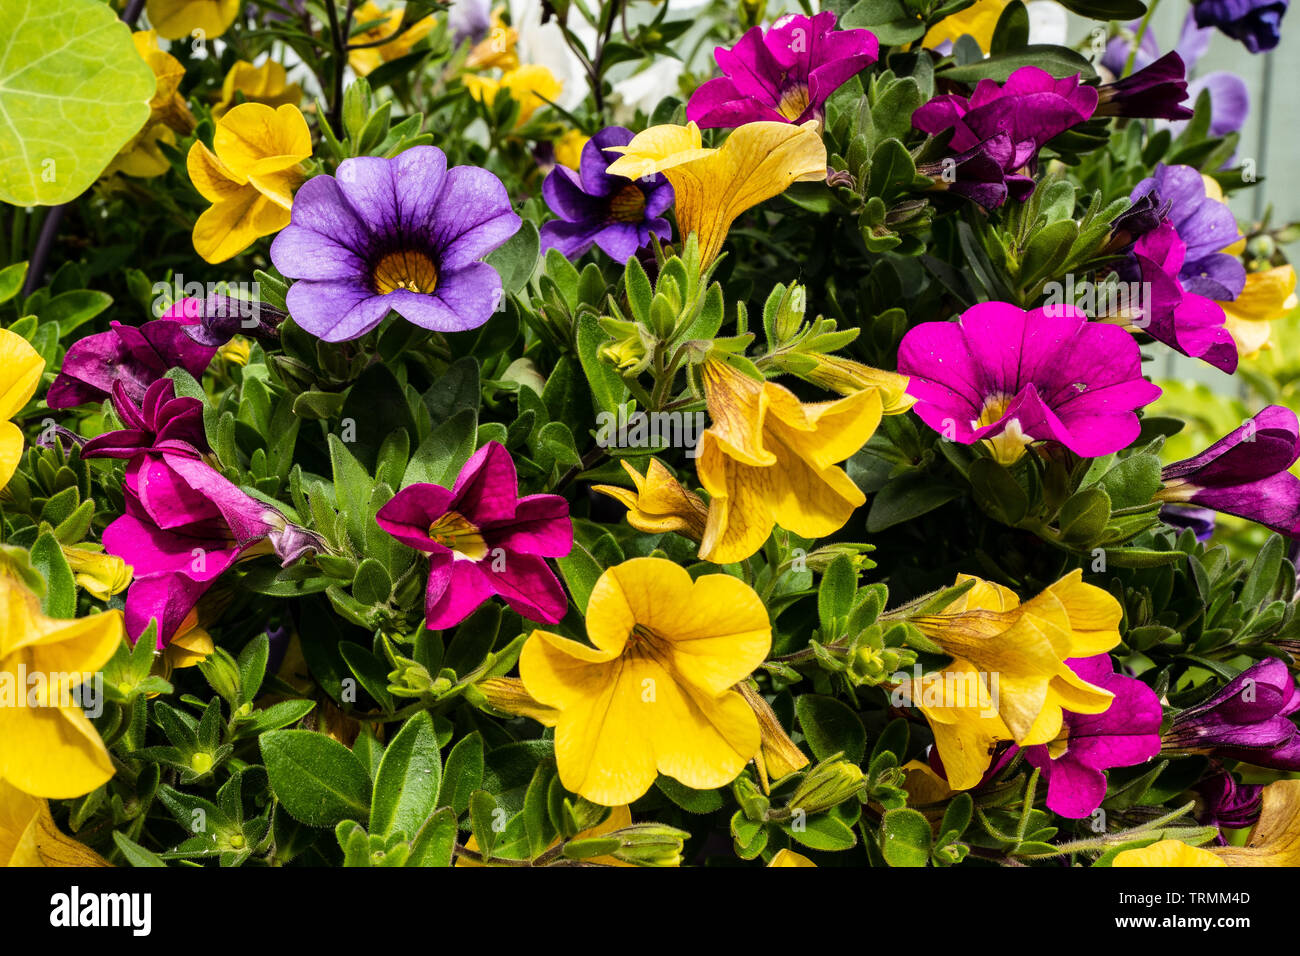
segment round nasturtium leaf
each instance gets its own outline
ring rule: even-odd
[[[101,0],[0,0],[0,21],[10,38],[0,46],[0,201],[16,205],[57,205],[74,199],[92,184],[122,147],[139,131],[150,115],[149,101],[155,89],[155,76],[135,50],[130,31]]]

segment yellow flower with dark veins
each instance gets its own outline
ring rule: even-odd
[[[554,746],[560,779],[566,789],[607,807],[628,803],[647,793],[660,772],[694,789],[713,789],[730,783],[759,750],[761,738],[757,716],[734,687],[763,662],[771,646],[771,626],[765,606],[756,593],[741,580],[724,574],[703,575],[693,582],[684,568],[660,558],[634,558],[605,571],[592,589],[586,615],[587,634],[594,647],[542,630],[533,631],[523,648],[518,667],[526,690],[535,700],[558,711]]]
[[[697,233],[702,265],[707,265],[717,257],[733,221],[748,209],[785,191],[793,182],[825,180],[827,165],[826,150],[814,119],[800,126],[779,122],[752,122],[735,129],[719,148],[703,148],[700,128],[693,122],[686,126],[658,125],[637,134],[627,146],[609,147],[607,152],[624,154],[607,168],[610,174],[635,179],[662,172],[674,188],[676,215],[682,236]]]
[[[217,38],[227,31],[243,6],[243,0],[147,0],[146,9],[149,21],[161,36],[170,40],[185,38],[201,41]]]
[[[558,99],[563,89],[563,84],[547,67],[536,64],[526,64],[505,73],[499,80],[467,74],[460,78],[473,99],[490,107],[495,103],[497,95],[503,91],[520,105],[516,125],[525,125],[537,110]]]
[[[0,490],[6,486],[16,470],[23,453],[24,437],[20,428],[11,421],[32,398],[40,382],[46,363],[24,337],[5,329],[0,329]]]
[[[740,561],[757,552],[777,525],[801,537],[818,538],[837,532],[866,498],[838,464],[865,446],[881,420],[882,408],[879,392],[871,388],[827,403],[803,404],[792,392],[774,383],[757,381],[719,359],[710,358],[700,369],[712,425],[701,434],[697,467],[700,482],[710,495],[707,524],[699,556],[719,564]]]
[[[256,102],[275,108],[284,105],[298,105],[302,97],[301,87],[298,83],[288,84],[286,68],[276,61],[267,59],[261,66],[254,66],[251,62],[243,60],[237,61],[226,74],[223,82],[220,100],[213,109],[213,117],[218,120],[235,105],[237,93],[246,102]]]
[[[1241,357],[1249,359],[1257,356],[1260,351],[1270,348],[1271,323],[1287,316],[1295,310],[1299,301],[1296,295],[1297,277],[1293,266],[1288,265],[1247,273],[1244,289],[1235,300],[1218,303],[1224,311],[1227,327],[1237,345]]]
[[[42,614],[38,598],[7,569],[0,566],[0,780],[34,796],[63,800],[89,793],[113,776],[113,767],[101,738],[76,701],[85,699],[81,686],[86,676],[100,671],[124,638],[122,611],[111,610],[76,619],[51,619]]]
[[[592,490],[613,498],[628,508],[627,521],[635,529],[650,534],[676,532],[698,542],[703,538],[707,519],[707,509],[701,498],[681,485],[658,459],[651,458],[645,475],[641,475],[627,460],[620,462],[633,482],[635,490],[609,485],[594,485]]]
[[[399,58],[409,53],[436,25],[436,19],[431,15],[421,18],[404,31],[400,30],[405,14],[404,5],[385,12],[372,0],[367,0],[353,12],[353,25],[374,24],[367,29],[351,38],[351,45],[364,48],[350,50],[348,63],[359,76],[365,76],[382,64]],[[388,43],[379,42],[391,37]]]
[[[0,867],[107,867],[112,866],[97,853],[60,831],[55,824],[46,801],[23,792],[0,780]]]
[[[312,155],[311,137],[306,121],[296,105],[283,105],[276,109],[261,103],[247,103],[234,107],[217,122],[212,149],[196,141],[189,151],[187,165],[195,189],[213,205],[199,216],[193,230],[193,243],[197,252],[209,263],[220,263],[240,253],[260,237],[272,234],[289,225],[293,194],[306,176],[301,163]]]

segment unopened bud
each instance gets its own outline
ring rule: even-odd
[[[608,836],[619,841],[620,847],[611,854],[622,861],[642,866],[673,867],[680,865],[684,842],[690,833],[659,823],[636,824],[613,832]]]
[[[864,787],[865,777],[860,767],[846,760],[834,757],[819,764],[809,772],[790,799],[789,806],[810,815],[828,810],[857,795]]]

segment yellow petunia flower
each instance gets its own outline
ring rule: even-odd
[[[517,53],[518,31],[503,21],[503,7],[498,7],[492,11],[488,35],[470,50],[465,63],[465,69],[477,70],[497,68],[507,72],[520,66]]]
[[[298,83],[288,84],[286,68],[276,61],[267,59],[261,66],[254,66],[251,62],[243,60],[237,61],[226,74],[223,82],[220,100],[213,109],[213,118],[220,119],[236,102],[236,94],[242,95],[244,101],[261,103],[274,108],[284,105],[298,105],[302,97],[301,87]]]
[[[348,63],[358,75],[365,76],[382,64],[399,58],[409,53],[436,25],[436,19],[431,15],[424,17],[399,34],[405,13],[404,6],[395,8],[386,12],[371,0],[367,0],[353,12],[353,25],[377,24],[351,38],[351,45],[358,45],[376,43],[388,37],[394,37],[390,42],[349,51]]]
[[[1269,340],[1272,321],[1284,318],[1297,308],[1298,300],[1296,294],[1297,277],[1294,268],[1289,264],[1247,274],[1243,292],[1234,300],[1219,303],[1225,314],[1227,327],[1237,345],[1241,358],[1254,358],[1263,350],[1271,348]]]
[[[608,151],[624,154],[607,168],[610,173],[636,179],[655,173],[663,173],[675,189],[675,212],[682,236],[697,233],[702,264],[707,265],[717,257],[733,221],[746,210],[785,191],[794,182],[824,180],[826,173],[826,151],[815,120],[799,126],[777,122],[753,122],[735,129],[718,149],[703,148],[700,128],[693,122],[686,126],[666,125],[652,127],[636,135],[627,146],[608,147]]]
[[[771,627],[766,608],[756,593],[739,579],[723,574],[704,575],[693,582],[686,570],[668,560],[636,557],[602,573],[591,593],[586,616],[587,634],[594,647],[546,631],[534,630],[525,644],[519,662],[520,677],[532,698],[559,711],[554,743],[559,775],[565,788],[593,802],[614,807],[645,795],[660,772],[694,789],[713,789],[732,782],[761,746],[758,718],[735,687],[765,659],[771,644]]]
[[[1109,708],[1113,695],[1079,678],[1064,661],[1108,652],[1119,643],[1120,606],[1108,592],[1082,582],[1082,571],[1075,570],[1023,604],[1005,587],[960,574],[955,583],[977,582],[971,590],[941,614],[912,616],[908,620],[955,659],[943,672],[956,678],[951,687],[945,682],[939,699],[926,703],[929,677],[910,692],[936,732],[936,743],[950,782],[957,789],[966,789],[978,782],[990,761],[992,743],[1010,738],[1022,746],[1050,743],[1061,733],[1064,709],[1079,714],[1100,714]]]
[[[1286,779],[1267,784],[1262,793],[1262,806],[1260,816],[1245,847],[1227,846],[1213,848],[1212,852],[1229,866],[1275,866],[1300,867],[1300,779]]]
[[[500,81],[471,74],[462,75],[462,81],[473,99],[490,107],[495,103],[496,96],[503,91],[520,104],[517,126],[523,126],[538,109],[558,99],[564,86],[547,67],[536,64],[526,64],[504,74]]]
[[[203,662],[214,653],[215,648],[213,640],[205,627],[201,624],[198,608],[193,608],[179,626],[176,633],[162,653],[159,663],[159,675],[169,679],[172,670],[190,667]]]
[[[175,146],[177,133],[187,134],[194,129],[195,120],[185,100],[179,93],[179,87],[184,77],[184,69],[180,62],[160,48],[155,30],[133,32],[134,48],[155,75],[155,91],[150,103],[150,118],[141,129],[119,152],[105,171],[105,175],[115,172],[138,178],[148,178],[164,174],[171,166],[159,147],[159,142]]]
[[[947,41],[955,43],[962,35],[969,35],[976,40],[983,51],[989,51],[996,24],[1009,0],[977,0],[973,5],[941,20],[927,31],[921,42],[922,47],[932,49]]]
[[[579,169],[581,156],[583,149],[590,138],[577,129],[570,129],[554,142],[554,155],[557,163],[575,170]]]
[[[815,868],[816,864],[807,857],[797,852],[787,849],[780,849],[767,864],[768,868],[798,867],[803,868]]]
[[[112,866],[97,853],[60,831],[55,824],[46,801],[23,792],[0,779],[0,867],[107,867]]]
[[[198,141],[190,149],[186,164],[195,189],[212,204],[196,221],[193,231],[193,246],[208,263],[220,263],[240,253],[260,237],[275,233],[289,224],[293,193],[305,177],[301,163],[312,154],[310,133],[304,117],[295,105],[283,105],[276,109],[261,103],[245,103],[231,109],[216,125],[213,150]]]
[[[225,33],[234,21],[242,6],[242,0],[147,0],[146,11],[150,22],[160,35],[167,39],[193,38],[200,41],[213,39]]]
[[[124,638],[122,614],[116,609],[77,619],[51,619],[42,614],[38,598],[6,569],[0,568],[0,693],[0,780],[34,796],[58,799],[72,798],[92,791],[113,776],[113,766],[100,736],[77,703],[84,675],[99,672]]]
[[[697,471],[701,483],[710,496],[707,525],[700,549],[700,557],[720,564],[743,560],[759,550],[776,525],[802,537],[817,538],[837,532],[866,498],[838,464],[857,452],[873,434],[883,414],[877,390],[866,390],[831,402],[805,404],[783,386],[753,379],[719,359],[708,359],[700,369],[712,425],[701,434]]]
[[[1130,868],[1141,867],[1224,867],[1228,865],[1221,858],[1211,851],[1190,845],[1176,839],[1166,839],[1142,848],[1125,850],[1117,854],[1111,862],[1112,867]]]
[[[8,330],[0,329],[0,490],[6,486],[16,470],[24,449],[24,438],[20,429],[11,421],[33,397],[45,368],[45,361],[24,338]]]
[[[99,601],[108,601],[111,596],[125,590],[131,582],[134,570],[119,556],[77,547],[62,547],[62,552],[75,577],[76,583]]]
[[[648,534],[676,532],[698,542],[703,538],[707,519],[707,508],[699,496],[682,486],[658,459],[651,458],[644,477],[626,459],[620,463],[633,482],[636,490],[607,485],[595,485],[592,490],[613,498],[628,508],[627,521],[634,528]]]

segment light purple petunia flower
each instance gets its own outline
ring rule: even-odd
[[[69,347],[60,372],[49,389],[46,401],[50,408],[60,409],[103,400],[110,397],[116,383],[121,385],[131,402],[142,403],[148,388],[173,368],[182,368],[195,378],[201,378],[217,349],[195,342],[184,330],[197,322],[188,303],[196,300],[181,299],[161,316],[138,327],[111,322],[109,331],[84,337]]]
[[[1016,460],[1030,441],[1054,441],[1087,458],[1119,451],[1137,438],[1140,427],[1135,410],[1157,399],[1162,390],[1142,377],[1139,348],[1130,333],[1115,325],[1089,322],[1084,312],[1072,306],[1044,307],[1027,312],[1007,303],[991,302],[971,306],[956,322],[926,322],[908,331],[900,345],[898,370],[910,378],[907,392],[919,400],[913,409],[926,423],[949,439],[968,444],[987,439],[1004,464]]]
[[[1245,269],[1239,259],[1221,251],[1236,241],[1240,234],[1235,217],[1227,206],[1206,194],[1205,183],[1199,170],[1189,166],[1157,164],[1154,175],[1139,182],[1129,196],[1132,201],[1153,192],[1162,202],[1171,202],[1169,217],[1179,236],[1187,245],[1185,259],[1179,271],[1179,278],[1187,291],[1221,302],[1235,299],[1245,286]]]
[[[1168,465],[1161,471],[1165,486],[1156,496],[1162,501],[1186,502],[1251,520],[1289,537],[1300,538],[1300,480],[1288,470],[1300,457],[1300,425],[1294,412],[1282,406],[1272,405],[1194,457]]]
[[[687,107],[687,118],[703,128],[734,128],[757,120],[801,124],[811,119],[823,120],[826,99],[843,84],[876,61],[880,47],[875,36],[866,29],[836,30],[836,14],[825,10],[812,17],[795,14],[783,16],[764,34],[762,27],[751,27],[731,49],[716,47],[714,56],[724,76],[707,81],[693,93]]]
[[[1280,40],[1281,23],[1289,5],[1289,0],[1195,0],[1193,7],[1198,27],[1216,27],[1224,34],[1239,41],[1253,54],[1274,49]]]
[[[547,204],[560,219],[545,223],[540,231],[543,252],[553,247],[570,259],[577,259],[594,244],[616,261],[623,263],[649,244],[652,234],[666,240],[671,237],[671,227],[662,215],[674,201],[673,188],[661,174],[655,174],[636,180],[606,173],[607,167],[617,156],[606,154],[605,148],[630,144],[634,134],[626,128],[614,126],[602,129],[584,145],[578,172],[559,164],[555,166],[543,184],[543,195]]]
[[[568,607],[564,589],[544,559],[566,556],[572,548],[573,533],[568,504],[561,495],[541,494],[519,498],[514,463],[504,446],[492,440],[476,451],[460,472],[451,490],[429,483],[416,484],[403,488],[375,516],[379,526],[403,543],[430,556],[430,571],[426,596],[426,626],[432,630],[453,627],[495,594],[503,597],[512,609],[529,620],[553,624],[562,619]]]
[[[501,305],[502,279],[493,267],[478,260],[506,242],[521,226],[502,182],[489,171],[468,165],[448,169],[445,153],[433,146],[417,146],[394,158],[360,157],[342,161],[335,176],[321,175],[307,181],[294,196],[291,224],[279,233],[271,247],[271,259],[283,275],[297,280],[287,294],[288,310],[298,325],[327,342],[356,339],[376,327],[392,310],[420,327],[444,333],[481,327]]]
[[[1288,716],[1300,710],[1300,690],[1286,663],[1274,658],[1259,661],[1244,671],[1204,702],[1178,713],[1161,741],[1166,753],[1203,753],[1238,760],[1266,768],[1295,771],[1300,769],[1300,731]]]
[[[114,409],[124,428],[104,433],[88,440],[81,450],[81,458],[101,457],[127,459],[173,442],[181,442],[203,452],[208,451],[203,422],[203,404],[196,398],[175,396],[173,380],[164,378],[150,386],[141,405],[137,407],[129,398],[123,385],[115,382],[112,398]]]
[[[1113,694],[1114,700],[1105,712],[1087,715],[1065,711],[1063,750],[1056,743],[1024,747],[1026,761],[1040,770],[1048,786],[1045,805],[1060,816],[1077,819],[1087,817],[1101,805],[1108,787],[1104,770],[1141,764],[1158,756],[1161,746],[1160,732],[1162,709],[1156,694],[1144,682],[1115,672],[1109,654],[1072,659],[1065,662],[1082,679]]]

